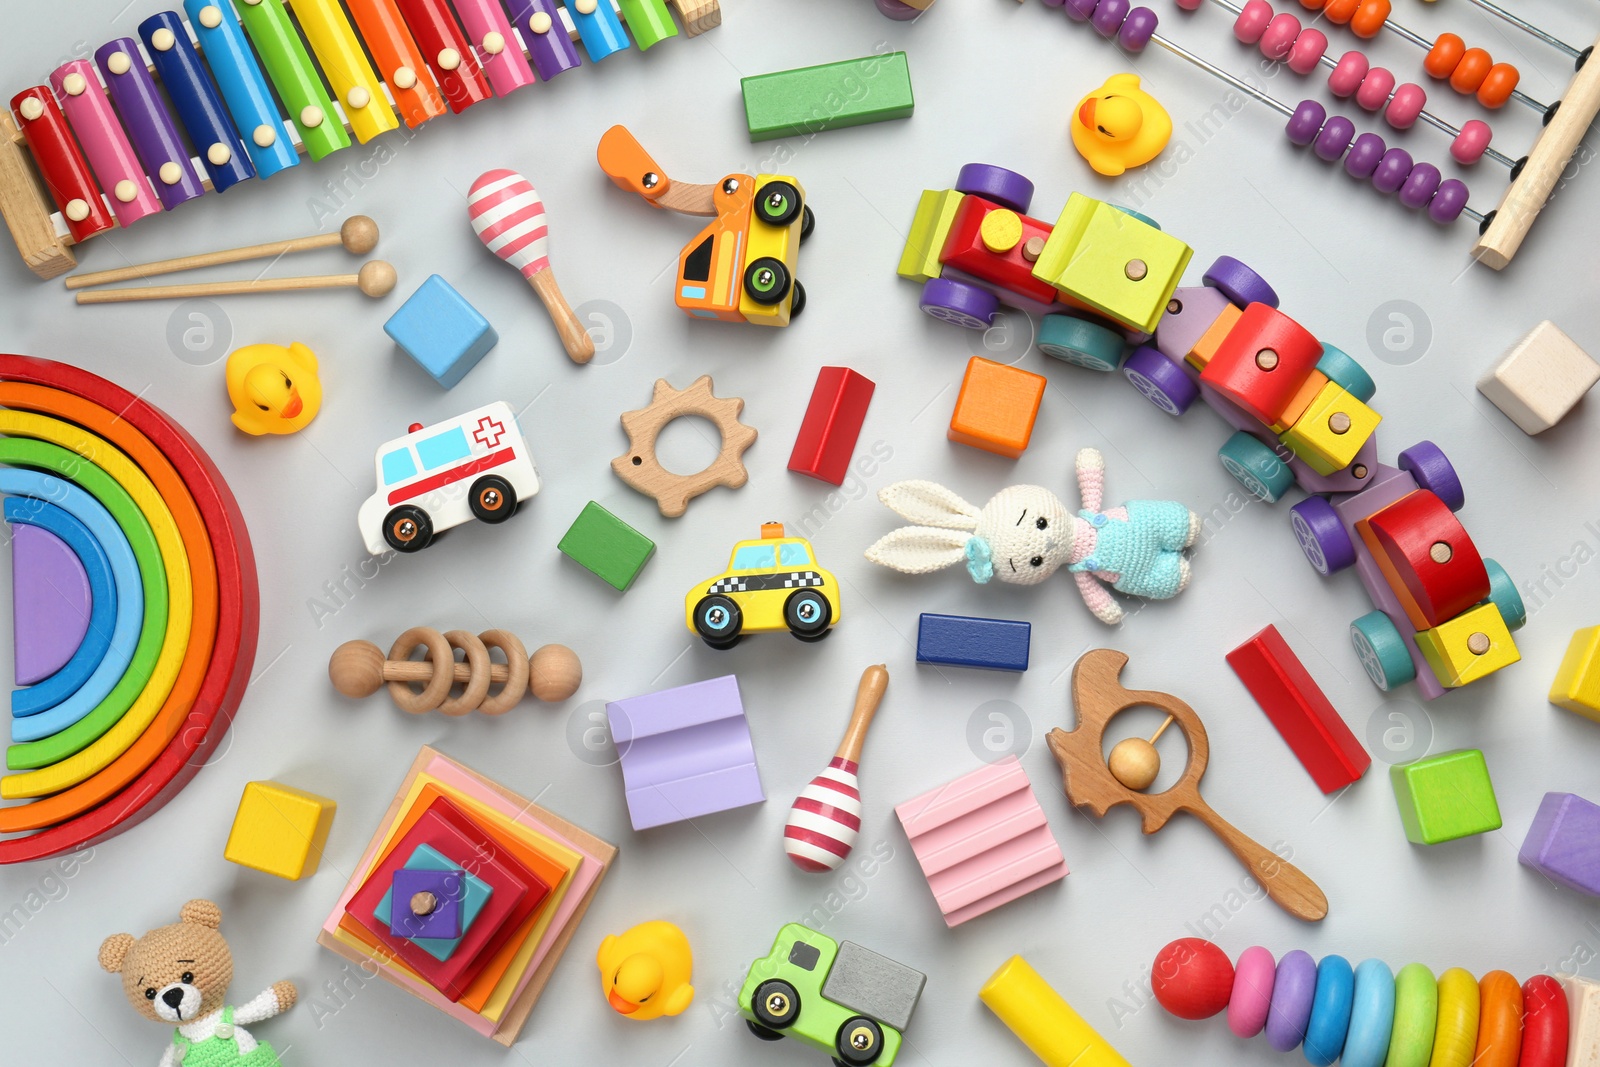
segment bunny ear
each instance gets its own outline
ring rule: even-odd
[[[869,561],[909,574],[927,574],[956,565],[966,560],[966,545],[971,536],[963,532],[920,526],[912,526],[898,529],[886,535],[870,547],[864,554]]]
[[[980,511],[946,487],[928,481],[914,480],[895,483],[885,487],[878,493],[880,501],[910,522],[926,526],[969,531],[976,528]]]

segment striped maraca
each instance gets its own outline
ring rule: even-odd
[[[548,229],[544,204],[533,186],[523,175],[501,168],[484,173],[474,182],[469,195],[469,209],[472,225],[480,240],[495,254],[518,269],[541,298],[553,320],[567,352],[575,363],[586,363],[595,355],[594,343],[562,295],[552,271],[547,253]]]
[[[805,787],[793,804],[786,824],[784,845],[787,856],[802,870],[817,873],[838,869],[853,848],[859,832],[861,810],[857,769],[866,734],[887,686],[888,676],[884,665],[868,667],[861,677],[855,707],[844,738],[829,765]]]

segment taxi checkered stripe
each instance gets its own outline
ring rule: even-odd
[[[739,575],[722,578],[709,587],[707,595],[761,591],[772,589],[797,589],[823,586],[825,582],[819,573],[812,571],[803,571],[756,575]]]

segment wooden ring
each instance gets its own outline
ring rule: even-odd
[[[477,710],[486,715],[500,715],[511,709],[527,694],[530,671],[530,660],[525,646],[517,636],[503,629],[491,629],[480,634],[479,639],[488,649],[500,649],[507,658],[508,678],[499,692],[482,700]]]
[[[459,649],[465,653],[469,676],[462,693],[444,702],[436,709],[443,714],[454,717],[464,716],[479,707],[487,694],[490,682],[490,662],[487,647],[477,636],[463,630],[453,630],[445,633],[444,638],[452,648]],[[453,680],[455,671],[454,656],[451,652],[444,673]]]
[[[711,376],[701,376],[687,390],[677,391],[664,378],[656,381],[651,402],[647,407],[622,414],[621,423],[629,438],[629,451],[611,461],[614,472],[633,489],[656,500],[663,517],[682,516],[690,500],[718,486],[741,488],[749,479],[741,456],[755,442],[758,431],[738,420],[745,402],[740,398],[719,398],[714,395]],[[701,416],[718,428],[722,438],[720,454],[712,464],[695,475],[677,475],[667,470],[656,457],[657,439],[666,425],[682,416]]]
[[[449,695],[454,680],[453,653],[443,634],[431,628],[418,626],[408,630],[395,641],[388,655],[388,660],[407,660],[416,647],[425,646],[434,669],[433,675],[420,693],[414,692],[409,683],[398,681],[388,682],[390,696],[399,708],[411,714],[421,714],[439,707]]]

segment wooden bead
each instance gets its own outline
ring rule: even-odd
[[[1188,1020],[1200,1020],[1212,1017],[1227,1007],[1232,992],[1234,969],[1226,954],[1215,944],[1199,938],[1189,937],[1170,942],[1156,957],[1151,970],[1151,986],[1157,1000],[1171,1015]]]
[[[383,683],[385,659],[383,652],[377,645],[367,641],[358,640],[344,643],[334,653],[329,662],[329,676],[336,690],[347,697],[362,698],[376,693]]]
[[[423,891],[414,894],[410,899],[409,906],[413,915],[420,916],[430,915],[436,910],[438,903],[436,896],[430,892]]]
[[[1160,754],[1150,742],[1142,738],[1130,737],[1119,742],[1113,748],[1108,758],[1108,765],[1113,776],[1124,785],[1136,791],[1142,791],[1152,786],[1160,771]]]
[[[568,699],[576,692],[582,682],[582,666],[577,656],[571,649],[559,644],[548,644],[536,650],[530,661],[530,687],[536,699],[546,702],[560,702]]]

